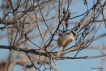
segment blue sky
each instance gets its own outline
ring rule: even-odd
[[[95,69],[91,69],[94,68],[95,68],[99,66],[101,62],[101,58],[96,58],[94,59],[81,59],[65,60],[55,61],[56,65],[57,68],[61,71],[95,71]],[[78,13],[73,14],[72,17],[79,15],[85,12],[86,11],[86,7],[83,3],[83,0],[79,0],[75,1],[73,0],[72,3],[72,5],[70,5],[70,10],[72,13],[76,12]],[[83,49],[85,50],[80,51],[78,55],[76,56],[89,56],[87,55],[91,56],[100,55],[103,50],[89,50]],[[8,50],[0,49],[0,58],[6,59],[8,56],[7,56],[9,52]],[[91,45],[102,45],[102,41],[104,44],[105,45],[106,45],[105,43],[106,37],[103,38],[93,42],[92,43]],[[103,22],[100,28],[96,34],[96,36],[100,35],[101,34],[106,33],[106,30],[104,26],[104,24]],[[8,45],[7,41],[9,40],[6,38],[2,38],[4,39],[0,40],[0,45]],[[22,67],[18,65],[16,65],[13,70],[14,71],[21,71],[22,69]],[[89,9],[91,8],[93,4],[93,0],[88,0],[88,9]],[[68,56],[74,56],[76,52],[72,52],[72,53],[65,55]],[[76,21],[78,22],[80,18],[75,19],[71,20],[72,21],[76,22]],[[104,71],[106,71],[106,62],[103,64],[105,64],[104,67]],[[0,29],[0,35],[1,33],[0,37],[2,35],[4,31],[1,31]],[[0,5],[2,4],[0,1]],[[100,70],[98,69],[96,70],[98,71]],[[74,44],[73,42],[72,44]],[[48,69],[47,71],[49,71]],[[43,70],[43,67],[42,68]]]

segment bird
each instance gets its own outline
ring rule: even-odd
[[[57,59],[59,59],[59,57],[63,49],[69,45],[76,37],[77,35],[76,31],[72,30],[68,32],[69,33],[65,32],[61,33],[59,36],[58,41],[57,39],[57,43],[59,47],[59,48],[56,58]]]

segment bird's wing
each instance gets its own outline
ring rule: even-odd
[[[69,39],[64,46],[64,48],[68,46],[72,41],[72,39]]]

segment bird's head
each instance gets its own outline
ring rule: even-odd
[[[73,30],[71,30],[71,34],[75,37],[77,36],[77,32]]]

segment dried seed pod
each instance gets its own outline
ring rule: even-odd
[[[63,14],[66,14],[66,10],[67,9],[63,8]]]

